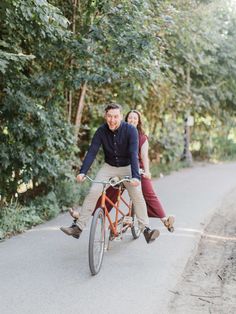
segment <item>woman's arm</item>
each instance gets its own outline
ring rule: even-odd
[[[143,164],[144,168],[144,172],[146,172],[142,175],[146,178],[147,178],[151,179],[151,175],[149,165],[149,159],[148,152],[149,146],[147,138],[141,147],[141,157]]]

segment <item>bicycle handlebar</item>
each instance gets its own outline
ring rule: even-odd
[[[131,180],[131,178],[127,176],[122,179],[117,181],[116,179],[118,178],[119,179],[118,177],[114,177],[109,179],[109,181],[98,181],[93,179],[86,175],[85,174],[86,179],[87,177],[91,182],[96,183],[107,185],[110,185],[114,187],[115,186],[121,183],[126,182],[130,182]]]

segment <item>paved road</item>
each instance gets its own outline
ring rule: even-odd
[[[102,270],[97,276],[91,277],[88,266],[87,248],[89,231],[84,232],[82,238],[78,240],[65,236],[58,228],[62,225],[67,225],[71,222],[68,215],[64,214],[49,222],[4,242],[0,243],[0,314],[65,314],[69,313],[90,314],[129,314],[168,314],[167,305],[170,298],[189,258],[194,253],[202,231],[215,209],[219,207],[223,199],[236,185],[236,163],[223,164],[204,166],[179,171],[154,182],[160,198],[167,212],[175,214],[177,219],[175,234],[168,233],[157,219],[151,219],[151,225],[161,230],[161,237],[151,245],[147,245],[143,237],[134,241],[129,233],[123,242],[112,243],[112,249],[105,254]]]

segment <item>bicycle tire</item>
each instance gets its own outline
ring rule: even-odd
[[[96,275],[100,271],[102,264],[104,254],[105,240],[105,216],[104,211],[102,208],[98,208],[95,212],[92,221],[90,229],[89,244],[89,264],[90,270],[92,275]]]
[[[131,216],[133,220],[133,223],[131,228],[131,232],[134,239],[138,239],[141,233],[141,230],[139,229],[137,220],[134,208],[134,205],[132,204],[131,212]]]

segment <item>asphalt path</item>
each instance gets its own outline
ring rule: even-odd
[[[69,225],[71,220],[68,214],[61,214],[56,219],[32,229],[22,234],[0,243],[0,314],[66,314],[70,313],[89,314],[146,314],[168,314],[168,303],[174,293],[177,282],[181,279],[187,261],[194,253],[204,228],[216,209],[221,205],[223,200],[236,186],[236,162],[212,165],[200,166],[175,172],[158,180],[153,180],[155,188],[167,213],[176,215],[175,233],[170,233],[166,230],[158,219],[150,219],[152,227],[156,227],[161,231],[161,235],[154,243],[147,245],[143,236],[137,240],[133,240],[131,234],[127,233],[122,241],[112,242],[111,250],[105,253],[101,272],[96,276],[91,276],[88,264],[88,250],[89,224],[79,240],[64,235],[58,228],[62,225]]]

